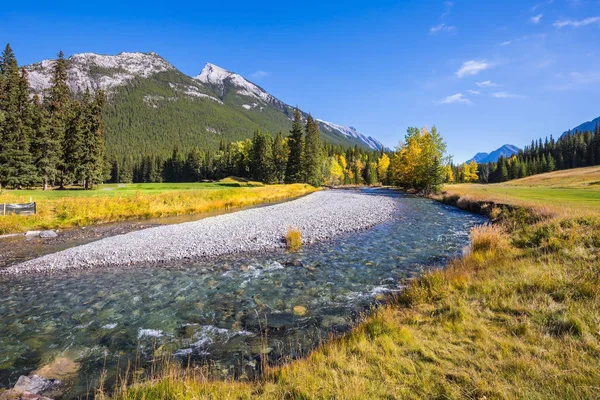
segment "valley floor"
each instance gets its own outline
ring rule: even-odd
[[[0,217],[0,234],[19,233],[30,230],[78,227],[135,219],[145,219],[181,215],[197,214],[279,201],[304,195],[317,190],[311,186],[303,184],[281,185],[266,185],[250,182],[240,182],[229,178],[215,183],[180,183],[104,185],[97,189],[85,191],[80,189],[64,190],[0,190],[0,203],[26,203],[32,201],[37,202],[37,214],[33,216],[25,216],[9,215]]]
[[[471,234],[470,252],[461,258],[450,262],[446,269],[426,273],[387,305],[376,310],[346,336],[326,343],[306,358],[282,367],[267,368],[261,381],[210,381],[201,369],[183,370],[175,366],[167,368],[153,379],[124,386],[113,395],[117,399],[242,399],[259,398],[274,399],[443,398],[500,399],[597,398],[600,391],[600,261],[600,216],[581,202],[555,203],[561,192],[550,191],[531,204],[518,191],[503,193],[504,202],[486,187],[461,185],[462,195],[453,193],[454,187],[446,188],[449,194],[439,200],[470,209],[481,209],[481,202],[494,202],[483,207],[495,221],[494,225],[477,228]],[[517,187],[524,182],[515,181],[509,185]],[[581,178],[568,177],[571,183]]]

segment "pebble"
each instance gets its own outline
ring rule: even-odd
[[[212,257],[230,254],[272,250],[285,247],[284,237],[289,227],[301,230],[303,245],[326,240],[342,234],[366,229],[390,219],[396,210],[397,204],[393,198],[354,191],[338,190],[325,190],[289,202],[231,213],[186,223],[160,226],[111,237],[51,254],[0,270],[0,275],[54,272],[62,270],[92,268],[113,265],[120,266]]]

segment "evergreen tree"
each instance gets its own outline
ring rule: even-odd
[[[288,150],[285,141],[281,132],[279,132],[276,137],[273,144],[273,148],[272,152],[273,156],[274,178],[277,183],[283,183],[285,178],[285,174],[288,157]]]
[[[103,181],[103,177],[105,154],[105,149],[102,118],[102,113],[106,100],[106,94],[101,90],[97,91],[93,100],[90,99],[90,93],[86,91],[82,105],[83,109],[81,114],[83,119],[82,124],[83,129],[81,146],[80,177],[86,190]]]
[[[70,103],[69,117],[66,121],[65,129],[62,144],[62,150],[63,158],[60,166],[61,178],[61,187],[71,184],[84,179],[84,164],[86,152],[86,134],[89,129],[89,124],[87,118],[87,107],[89,103],[89,93],[87,93],[82,102],[74,101]]]
[[[20,73],[16,59],[10,45],[7,45],[2,55],[1,71],[2,75],[2,98],[0,104],[0,108],[3,112],[2,131],[0,135],[0,184],[19,189],[26,186],[31,186],[37,183],[37,174],[30,151],[33,122],[32,105],[29,99],[29,85],[26,72],[24,68]]]
[[[303,168],[304,162],[304,139],[301,114],[298,108],[296,107],[294,115],[293,125],[288,138],[289,155],[287,163],[286,174],[286,181],[290,183],[298,183],[304,181],[304,172]]]
[[[322,175],[321,170],[322,158],[320,134],[318,124],[309,114],[307,121],[306,128],[306,134],[304,158],[305,178],[306,183],[319,187],[322,183]]]
[[[70,117],[70,103],[69,90],[67,84],[67,63],[61,50],[58,54],[58,58],[54,63],[52,71],[52,84],[44,100],[49,113],[49,117],[48,134],[49,138],[48,142],[50,147],[48,151],[55,155],[51,161],[55,161],[56,165],[50,164],[47,168],[52,171],[57,170],[60,174],[60,186],[64,187],[64,179],[66,171],[66,167],[63,157],[63,151],[65,147],[64,139],[68,121]]]
[[[270,135],[269,135],[258,130],[255,132],[250,153],[250,173],[253,179],[263,182],[269,183],[275,180],[273,152],[273,142]]]
[[[38,96],[36,94],[33,99],[33,130],[32,149],[31,149],[38,175],[41,179],[43,186],[43,190],[47,190],[49,185],[57,173],[56,167],[58,163],[58,155],[56,151],[56,147],[50,134],[48,128],[48,114],[47,109],[43,107]]]

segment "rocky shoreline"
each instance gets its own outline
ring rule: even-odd
[[[0,275],[10,275],[30,273],[44,273],[75,269],[93,268],[112,265],[131,265],[213,257],[230,254],[270,250],[284,247],[284,235],[290,227],[301,230],[303,244],[326,240],[344,233],[363,230],[390,219],[396,209],[396,202],[390,197],[378,195],[376,190],[369,193],[327,189],[290,202],[232,213],[181,224],[155,227],[111,237],[41,257],[0,270]]]

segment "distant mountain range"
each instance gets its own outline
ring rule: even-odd
[[[572,129],[571,128],[571,133],[576,132],[594,131],[597,124],[599,124],[600,126],[600,117],[597,118],[591,121],[586,122]],[[562,137],[568,134],[569,132],[570,131],[566,131],[560,136]]]
[[[275,134],[280,131],[286,135],[290,129],[293,107],[276,98],[257,85],[237,74],[210,63],[206,64],[199,75],[191,77],[181,72],[163,58],[154,53],[121,53],[117,55],[103,55],[92,53],[73,54],[68,60],[68,85],[72,93],[77,96],[87,89],[94,91],[102,89],[108,93],[108,102],[104,117],[106,143],[109,154],[121,156],[131,154],[138,155],[152,153],[168,155],[176,144],[185,152],[195,146],[210,149],[217,149],[221,141],[235,141],[251,138],[256,128]],[[370,136],[360,133],[354,128],[318,119],[322,139],[330,143],[348,146],[358,146],[371,149],[381,149],[382,143]],[[44,61],[26,66],[32,91],[42,95],[51,86],[51,73],[55,60]],[[309,115],[302,112],[304,119]]]
[[[506,144],[501,147],[495,150],[490,153],[481,152],[476,154],[474,157],[467,161],[467,163],[474,161],[477,163],[483,164],[491,162],[497,162],[500,157],[504,157],[507,158],[513,155],[518,153],[520,149],[512,144]]]

